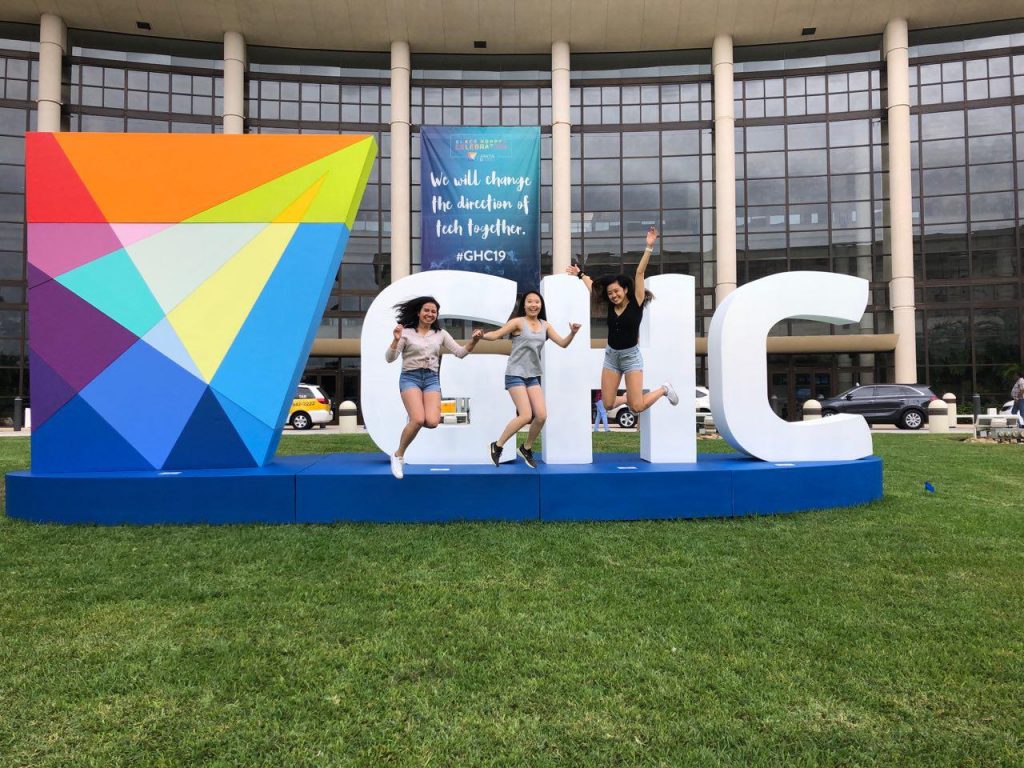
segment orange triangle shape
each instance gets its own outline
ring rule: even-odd
[[[286,173],[365,139],[364,135],[229,135],[56,133],[57,140],[89,190],[107,220],[122,223],[149,222],[179,222],[266,183]]]

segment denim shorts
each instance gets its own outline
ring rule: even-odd
[[[505,375],[505,389],[508,390],[513,387],[519,386],[528,387],[541,386],[541,376],[533,376],[525,377],[514,375]]]
[[[400,391],[414,388],[419,389],[424,392],[436,392],[440,393],[439,372],[424,368],[419,368],[407,371],[402,371],[399,381]]]
[[[638,345],[624,350],[617,350],[606,346],[603,368],[608,369],[623,374],[635,371],[641,371],[643,368],[643,361]]]

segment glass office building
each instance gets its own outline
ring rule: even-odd
[[[769,355],[769,384],[791,418],[808,397],[833,395],[856,383],[896,381],[894,353],[837,340],[822,346],[819,337],[889,336],[895,333],[890,290],[893,273],[887,66],[879,36],[733,48],[736,283],[790,270],[825,270],[870,280],[869,305],[860,323],[837,327],[789,319],[772,332],[805,340],[804,348]],[[917,379],[964,401],[977,391],[988,405],[1005,401],[1011,375],[1022,360],[1022,207],[1024,203],[1024,21],[910,32],[909,62],[911,215]],[[684,273],[696,278],[697,335],[706,335],[716,303],[716,188],[714,74],[710,49],[572,55],[569,93],[570,252],[592,274],[630,269],[642,252],[646,228],[656,225],[663,234],[648,273]],[[307,50],[247,45],[244,76],[244,132],[257,133],[371,133],[380,151],[318,334],[319,340],[358,340],[365,311],[392,275],[392,67],[390,53]],[[61,68],[61,129],[71,131],[216,133],[222,130],[225,99],[225,51],[220,43],[70,29]],[[408,91],[410,114],[410,267],[419,270],[419,126],[424,125],[541,125],[541,270],[545,275],[554,269],[552,64],[550,55],[420,55],[413,49]],[[0,407],[0,418],[11,416],[15,396],[27,397],[31,365],[27,350],[23,133],[36,127],[41,30],[32,24],[0,23]],[[318,343],[305,376],[337,399],[359,399],[359,358]],[[697,357],[697,380],[706,382],[706,357]]]

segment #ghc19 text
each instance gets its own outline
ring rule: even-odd
[[[506,259],[507,255],[506,251],[502,250],[464,250],[456,253],[456,261],[475,262],[483,261],[484,262],[492,262],[501,263]]]

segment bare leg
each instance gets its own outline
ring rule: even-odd
[[[423,392],[424,427],[428,429],[433,429],[437,427],[440,422],[441,414],[440,415],[441,392]]]
[[[530,404],[533,414],[533,418],[526,438],[524,442],[524,448],[531,449],[536,438],[539,434],[546,420],[546,406],[542,386],[534,386],[527,389]]]
[[[498,445],[502,446],[525,425],[531,422],[533,415],[526,386],[516,386],[507,390],[517,410],[517,416],[510,421],[497,441]]]
[[[424,393],[419,388],[409,388],[401,392],[401,396],[409,417],[409,421],[402,431],[399,446],[394,455],[403,458],[406,450],[425,423],[424,408]]]
[[[601,381],[602,399],[606,409],[611,409],[627,401],[625,397],[617,396],[618,386],[621,380],[621,374],[606,368],[602,368]]]
[[[643,390],[643,371],[632,371],[625,374],[627,394],[626,396],[630,409],[637,413],[641,413],[649,408],[659,399],[665,395],[665,389],[660,387],[644,395]]]

